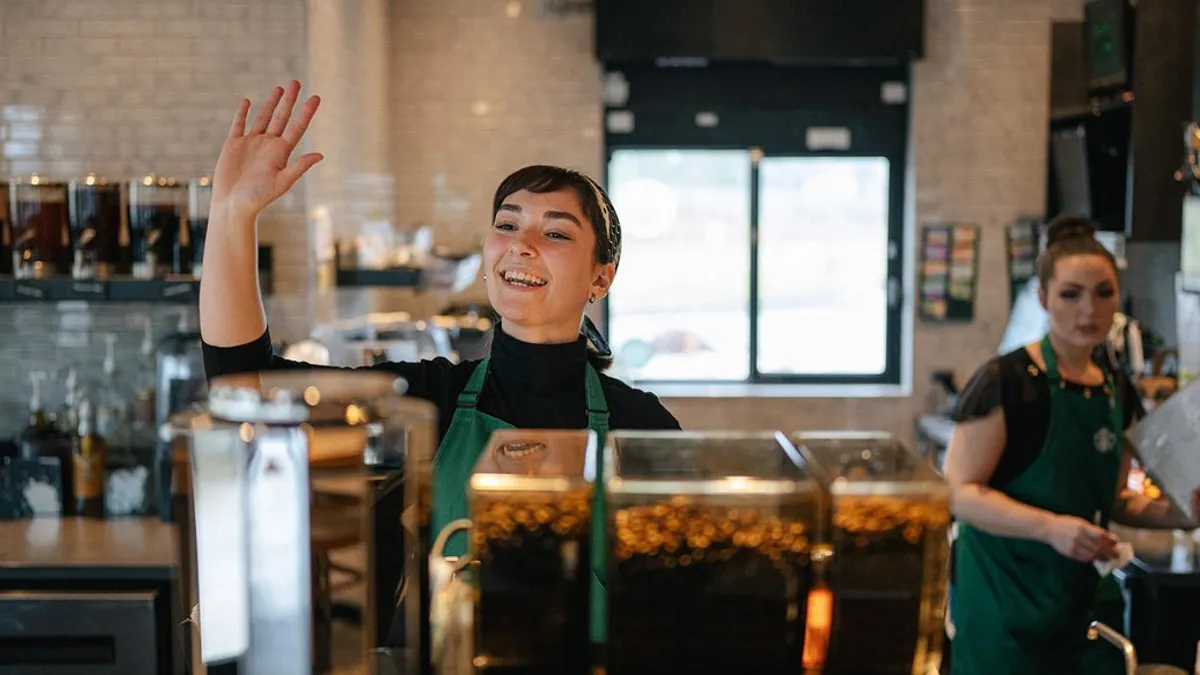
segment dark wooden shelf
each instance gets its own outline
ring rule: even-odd
[[[0,302],[47,302],[72,301],[153,302],[186,304],[198,301],[199,281],[191,278],[144,280],[136,279],[76,280],[68,278],[26,279],[0,278]]]
[[[372,286],[395,287],[416,287],[421,284],[423,275],[422,269],[416,268],[361,269],[339,268],[336,275],[337,285],[341,287],[357,287]]]

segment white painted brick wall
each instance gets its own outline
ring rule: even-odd
[[[0,2],[0,105],[31,104],[43,110],[45,135],[33,159],[5,158],[0,170],[142,172],[150,170],[190,174],[208,171],[237,97],[259,97],[270,85],[312,70],[314,88],[325,96],[321,120],[313,129],[313,147],[329,155],[308,184],[316,203],[347,212],[346,184],[354,172],[392,172],[396,178],[394,216],[398,226],[433,223],[440,243],[465,247],[479,242],[490,219],[490,197],[500,178],[516,167],[535,162],[558,163],[598,174],[602,166],[600,66],[593,60],[592,21],[588,14],[559,19],[537,18],[526,0],[520,17],[509,18],[502,0],[365,0],[356,7],[346,0],[137,1],[131,0],[4,0]],[[687,427],[797,428],[819,426],[884,428],[910,437],[915,415],[921,410],[930,369],[952,368],[964,379],[995,350],[1008,314],[1003,227],[1020,214],[1041,211],[1045,166],[1050,20],[1080,20],[1082,0],[928,0],[927,57],[915,67],[912,88],[916,223],[929,219],[975,219],[983,228],[980,294],[976,322],[965,326],[915,326],[915,395],[905,399],[747,399],[743,400],[673,399],[666,402]],[[275,238],[283,278],[299,279],[307,276],[303,193],[296,191],[263,234]],[[375,33],[362,45],[345,45],[363,17],[381,17],[382,6],[391,14],[385,39]],[[337,25],[317,24],[308,40],[305,5]],[[389,38],[388,56],[374,46]]]

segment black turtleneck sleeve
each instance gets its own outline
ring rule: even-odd
[[[562,344],[532,344],[519,341],[495,329],[488,376],[478,403],[479,410],[519,428],[584,428],[587,424],[585,386],[586,340]],[[466,361],[456,364],[443,358],[416,362],[388,362],[369,367],[399,375],[408,382],[408,395],[431,401],[437,407],[441,437],[448,430],[459,396],[480,361]],[[637,389],[601,373],[600,379],[610,414],[610,428],[615,429],[676,430],[681,426],[655,395]],[[251,343],[225,348],[202,344],[208,379],[230,374],[254,371],[321,368],[307,363],[288,360],[275,354],[268,331]]]

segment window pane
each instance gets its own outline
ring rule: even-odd
[[[767,157],[760,164],[759,241],[759,297],[758,371],[773,374],[882,374],[886,368],[889,161],[884,158]]]
[[[742,380],[749,376],[749,277],[750,158],[747,151],[676,150],[621,150],[613,153],[608,175],[609,190],[622,224],[624,243],[621,262],[609,300],[609,334],[616,359],[625,376],[645,380]]]

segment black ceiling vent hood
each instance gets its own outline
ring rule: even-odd
[[[758,62],[842,65],[869,65],[906,63],[924,56],[924,0],[594,0],[596,17],[596,49],[599,60],[607,64],[635,63],[700,64],[711,62]]]

